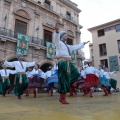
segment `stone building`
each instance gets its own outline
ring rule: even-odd
[[[111,76],[118,80],[118,85],[120,88],[120,80],[119,82],[120,74],[120,19],[116,19],[118,20],[111,21],[107,23],[96,26],[88,29],[92,34],[92,39],[93,43],[89,45],[90,49],[90,55],[91,53],[90,57],[91,56],[90,58],[93,62],[95,67],[98,68],[98,65],[102,64],[103,65],[109,69],[111,71],[117,71],[116,75]]]
[[[46,41],[52,42],[53,40],[53,36],[55,24],[57,21],[61,21],[62,29],[68,32],[68,39],[67,43],[71,45],[80,43],[80,34],[81,34],[80,30],[82,27],[79,23],[79,14],[81,10],[77,8],[77,5],[69,0],[0,0],[0,57],[6,59],[4,60],[12,61],[16,60],[17,39],[17,33],[25,34],[25,35],[29,36],[30,43],[29,44],[28,54],[29,55],[25,56],[25,61],[38,61],[42,70],[45,71],[48,66],[54,64],[54,60],[46,58]],[[77,56],[77,60],[76,65],[79,66],[83,57],[80,55],[80,51],[78,51]]]

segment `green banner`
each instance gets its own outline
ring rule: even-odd
[[[72,51],[71,54],[71,61],[72,63],[76,63],[76,51]]]
[[[18,33],[17,40],[17,53],[24,54],[22,55],[27,55],[28,53],[29,39],[29,37],[25,35],[21,34]]]
[[[46,43],[47,49],[46,54],[47,58],[54,59],[55,55],[55,45],[53,43],[47,42]]]

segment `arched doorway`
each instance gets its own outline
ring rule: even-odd
[[[43,63],[45,64],[41,65],[40,69],[44,72],[46,72],[49,67],[50,66],[54,66],[50,63]]]

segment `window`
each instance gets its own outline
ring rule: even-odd
[[[116,25],[116,32],[119,32],[120,30],[120,24]]]
[[[100,44],[99,46],[100,56],[104,56],[107,55],[106,44]]]
[[[100,29],[102,30],[98,30],[98,37],[103,36],[105,35],[104,30],[105,29]]]
[[[44,30],[44,40],[50,42],[52,42],[52,32],[47,30]]]
[[[106,59],[102,59],[104,60],[100,60],[100,63],[104,66],[108,68],[108,60]]]
[[[20,33],[26,35],[27,29],[27,23],[16,19],[15,22],[15,31],[14,29],[15,33],[15,38],[17,38],[17,34]]]
[[[67,11],[66,14],[66,18],[70,20],[71,20],[71,13]]]
[[[45,3],[49,5],[52,3],[48,0],[45,0]]]
[[[105,28],[104,32],[105,30],[105,32],[110,31],[115,29],[115,26],[110,26],[112,27]]]
[[[118,42],[118,50],[120,54],[120,40],[116,41]]]
[[[68,38],[67,41],[68,46],[69,45],[73,45],[73,40]]]
[[[44,5],[44,7],[50,10],[53,10],[53,6],[51,6],[51,1],[47,0],[45,0]]]

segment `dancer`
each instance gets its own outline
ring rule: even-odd
[[[87,91],[90,90],[90,97],[94,97],[92,96],[93,92],[93,87],[95,87],[99,85],[100,83],[99,78],[95,75],[96,73],[96,67],[95,69],[92,65],[92,62],[88,62],[88,64],[87,62],[88,66],[85,70],[86,77],[85,82],[83,85],[83,90],[86,90],[84,91],[88,90]],[[84,94],[86,94],[85,92]]]
[[[11,85],[10,84],[9,75],[12,74],[16,74],[17,72],[18,71],[14,70],[7,69],[7,66],[3,64],[2,67],[4,68],[0,70],[0,74],[2,79],[1,88],[0,88],[2,91],[1,92],[4,98],[5,96],[6,98],[6,92],[10,87]]]
[[[58,92],[60,93],[60,97],[59,102],[61,102],[63,104],[69,104],[66,100],[66,93],[69,92],[70,88],[71,85],[75,82],[76,82],[79,76],[79,72],[78,71],[75,67],[70,61],[71,59],[70,52],[74,51],[72,50],[77,50],[83,48],[86,43],[87,43],[89,42],[85,42],[77,45],[68,45],[64,42],[67,40],[67,32],[63,31],[61,32],[59,31],[60,27],[60,24],[58,23],[56,23],[55,30],[56,30],[54,34],[54,42],[56,46],[56,57],[59,58],[58,67]]]
[[[43,88],[46,88],[50,91],[48,91],[50,96],[53,96],[53,90],[58,88],[58,63],[57,60],[51,71],[52,72],[50,77],[48,78],[47,79],[44,85],[43,84]]]
[[[99,65],[99,74],[100,72],[99,77],[101,85],[101,87],[103,90],[105,94],[102,96],[108,96],[108,90],[107,89],[110,85],[108,79],[106,77],[105,72],[103,68],[103,65]]]
[[[33,89],[34,97],[35,99],[36,97],[36,88],[41,88],[42,86],[41,80],[41,76],[45,75],[44,74],[44,73],[40,68],[39,70],[39,66],[40,65],[36,64],[34,69],[31,71],[26,72],[27,76],[29,80],[29,82],[28,87],[26,91],[26,95],[24,96],[29,96],[29,89]]]
[[[17,97],[18,95],[18,99],[21,99],[21,96],[23,93],[27,88],[29,81],[28,83],[28,79],[26,75],[26,68],[28,67],[35,66],[36,62],[24,62],[23,59],[23,55],[21,54],[17,54],[18,61],[9,62],[7,61],[4,62],[5,65],[11,67],[15,67],[15,69],[17,72],[15,82],[15,88],[14,92]]]
[[[112,74],[116,73],[116,71],[110,72],[108,72],[108,68],[105,68],[104,76],[106,77],[109,83],[109,85],[107,89],[108,90],[108,94],[111,94],[111,87],[115,89],[116,91],[117,82],[118,81],[112,78],[111,77]]]
[[[86,75],[84,70],[82,66],[80,66],[80,75],[78,79],[74,84],[74,86],[73,84],[70,88],[70,96],[73,96],[73,93],[77,94],[75,89],[80,89],[81,93],[83,91],[82,88],[83,85],[85,81]]]

